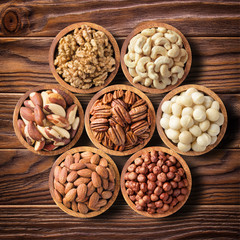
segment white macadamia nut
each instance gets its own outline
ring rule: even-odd
[[[184,131],[185,131],[189,130],[185,128],[182,128],[178,131],[180,131],[180,133]]]
[[[220,129],[219,125],[218,125],[214,123],[212,124],[211,124],[207,132],[210,136],[216,136],[220,133]]]
[[[219,118],[215,123],[220,126],[222,126],[224,122],[224,115],[221,113],[219,113]]]
[[[218,112],[220,108],[219,102],[217,101],[213,101],[211,107],[212,108],[217,110]]]
[[[206,132],[210,126],[210,124],[209,120],[206,120],[204,121],[200,123],[199,122],[199,126],[202,132]]]
[[[180,142],[179,141],[177,138],[177,140],[172,139],[171,141],[176,144]]]
[[[170,101],[173,103],[175,103],[178,97],[176,94],[174,97],[172,97]]]
[[[201,122],[205,120],[206,118],[206,112],[203,110],[199,108],[195,109],[193,112],[193,116],[194,120],[199,121],[197,122]]]
[[[187,128],[187,129],[193,126],[194,122],[191,116],[187,115],[185,115],[181,117],[180,122],[180,123],[183,128]]]
[[[164,113],[166,113],[170,114],[172,111],[172,107],[171,109],[172,102],[170,101],[165,101],[162,105],[162,107],[161,108]]]
[[[205,147],[209,145],[211,142],[211,137],[206,133],[204,133],[198,137],[197,138],[197,144],[201,146],[205,146]]]
[[[176,130],[170,128],[170,129],[165,130],[165,132],[168,138],[172,140],[178,140],[180,132]]]
[[[169,123],[169,127],[172,129],[178,130],[182,127],[180,123],[180,118],[173,115],[170,117]]]
[[[196,152],[201,152],[205,151],[206,147],[206,146],[199,145],[197,142],[198,141],[194,141],[192,144],[192,150]]]
[[[192,87],[190,88],[188,88],[185,92],[186,95],[191,96],[194,92],[198,92],[198,90]]]
[[[210,108],[212,104],[213,100],[212,97],[208,96],[204,96],[204,103],[203,103],[206,108]]]
[[[197,137],[201,135],[202,133],[202,131],[199,126],[195,125],[190,128],[189,129],[189,130],[193,136]]]
[[[208,120],[213,121],[211,122],[215,122],[219,119],[220,115],[220,114],[216,109],[210,108],[208,109],[207,109],[206,113]]]
[[[162,118],[166,118],[170,119],[171,115],[166,113],[163,113],[162,116]]]
[[[181,95],[180,101],[182,105],[187,107],[191,107],[193,103],[193,101],[191,97],[192,96],[184,95],[182,97]]]
[[[161,118],[160,123],[160,124],[164,129],[168,129],[169,127],[169,118],[164,117],[166,118]]]
[[[198,109],[202,109],[200,110],[206,111],[206,109],[204,105],[194,105],[193,108],[193,110]]]
[[[187,115],[192,116],[193,114],[193,109],[190,107],[184,107],[182,110],[181,116],[182,114],[182,116]]]
[[[204,100],[204,96],[203,93],[199,92],[194,92],[194,94],[193,92],[191,96],[193,101],[195,104],[203,104]]]
[[[174,115],[178,117],[181,115],[182,110],[182,106],[176,103],[173,103],[172,106],[172,111],[173,115]]]
[[[210,145],[213,145],[217,140],[217,136],[213,136],[211,137],[211,141]]]
[[[188,131],[184,131],[180,133],[179,137],[179,141],[184,144],[190,144],[192,141],[192,134]]]
[[[187,152],[190,151],[191,147],[191,144],[185,144],[181,142],[178,142],[177,146],[179,150],[183,152]]]

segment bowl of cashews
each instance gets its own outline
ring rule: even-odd
[[[164,23],[155,22],[152,21],[139,24],[128,36],[124,42],[121,51],[121,66],[125,76],[132,85],[145,92],[156,94],[162,93],[170,91],[182,83],[187,76],[190,70],[192,62],[192,55],[190,46],[184,35],[178,30],[172,26]]]

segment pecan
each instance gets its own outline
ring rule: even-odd
[[[131,130],[133,131],[134,135],[139,136],[145,132],[147,131],[145,130],[147,130],[149,126],[147,121],[143,120],[139,121],[131,125]]]
[[[147,104],[145,100],[143,99],[138,99],[132,106],[131,108],[133,109],[133,108],[143,105],[147,106]]]
[[[118,122],[118,119],[120,119],[121,123],[123,122],[123,124],[118,123],[120,124],[120,125],[124,127],[126,122],[127,123],[130,124],[131,122],[131,118],[129,114],[125,108],[121,105],[116,105],[112,110],[113,115]]]
[[[92,115],[96,117],[94,118],[107,118],[111,116],[112,115],[110,109],[111,111],[111,107],[107,105],[100,105],[96,106],[93,110],[93,111]]]
[[[108,133],[109,137],[114,144],[117,145],[124,145],[125,141],[125,135],[124,131],[120,125],[118,124],[115,126],[113,126],[108,129]]]
[[[113,97],[112,93],[107,93],[106,95],[105,93],[102,100],[103,104],[107,104],[112,102],[113,98]]]
[[[113,142],[111,141],[107,132],[105,132],[104,137],[101,143],[103,143],[101,144],[110,149],[113,149]]]
[[[100,118],[98,119],[94,119],[91,123],[91,128],[93,131],[100,132],[104,132],[108,130],[108,120],[104,118]]]
[[[112,117],[108,120],[109,122],[110,127],[111,126],[114,126],[119,123]]]
[[[111,107],[113,107],[117,105],[122,105],[126,110],[127,108],[127,104],[123,101],[120,99],[116,99],[112,101],[114,102],[111,103]]]
[[[126,136],[127,144],[132,145],[132,146],[136,144],[138,139],[138,137],[134,135],[132,131],[128,131],[126,134]]]
[[[90,114],[93,115],[94,108],[99,105],[102,105],[102,101],[100,100],[96,100],[96,101],[93,105],[90,110]]]
[[[132,109],[129,113],[129,114],[131,118],[132,122],[136,122],[140,120],[145,119],[147,116],[147,106],[145,105],[141,105],[139,106],[138,106],[134,108],[132,108]]]
[[[128,91],[125,92],[125,96],[124,96],[123,100],[126,104],[133,105],[135,102],[136,98],[135,93],[132,92],[128,90]]]
[[[148,109],[148,110],[147,120],[149,125],[150,127],[152,123],[152,119],[153,117],[150,109]]]
[[[124,151],[125,150],[125,146],[117,146],[117,144],[114,148],[115,151]]]
[[[93,132],[94,136],[96,139],[96,141],[97,139],[100,143],[104,137],[104,132]]]
[[[124,94],[124,93],[122,89],[118,90],[115,90],[113,94],[113,99],[115,99],[122,98]]]

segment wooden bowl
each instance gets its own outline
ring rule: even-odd
[[[66,151],[75,145],[79,139],[82,133],[84,126],[84,112],[82,107],[76,96],[61,86],[56,84],[43,84],[45,85],[38,86],[31,89],[24,94],[19,100],[15,108],[13,116],[13,124],[16,136],[17,136],[19,140],[23,145],[23,146],[34,153],[41,155],[49,156],[58,155]],[[78,115],[80,119],[78,130],[75,136],[71,141],[70,143],[62,147],[57,148],[56,150],[50,151],[46,151],[42,150],[40,151],[36,151],[35,152],[34,147],[30,146],[27,142],[23,137],[18,127],[17,122],[17,121],[20,117],[20,109],[23,105],[24,101],[28,98],[31,92],[39,91],[43,90],[52,89],[55,88],[62,90],[68,94],[73,100],[76,105],[77,103],[78,109]]]
[[[147,96],[139,90],[131,86],[125,85],[113,85],[106,88],[95,94],[88,104],[85,114],[85,128],[88,135],[93,144],[98,148],[109,154],[117,156],[124,156],[132,154],[144,147],[149,141],[151,138],[154,132],[155,128],[154,123],[155,125],[155,111],[153,106],[151,102]],[[116,89],[128,90],[136,94],[146,101],[148,105],[148,107],[151,111],[153,119],[152,118],[152,123],[150,127],[150,135],[149,139],[145,140],[144,144],[140,144],[133,148],[129,150],[123,151],[117,151],[109,149],[104,146],[96,140],[91,129],[90,124],[90,112],[91,108],[95,102],[97,100],[101,97],[106,93],[115,91]]]
[[[226,109],[221,99],[211,90],[205,87],[204,86],[191,84],[192,85],[187,85],[181,86],[173,90],[166,95],[162,100],[158,108],[157,113],[157,121],[156,119],[157,128],[159,135],[163,141],[167,146],[180,154],[188,156],[196,156],[204,154],[210,151],[216,147],[219,144],[223,137],[226,131],[228,119]],[[212,145],[207,146],[204,152],[198,152],[192,151],[184,152],[180,151],[176,145],[170,140],[169,140],[160,124],[160,120],[162,116],[162,112],[161,107],[163,103],[164,102],[169,100],[174,96],[192,87],[195,88],[200,91],[204,93],[206,95],[210,96],[215,100],[219,102],[220,108],[222,113],[224,117],[224,122],[222,126],[219,134],[217,137],[217,141]]]
[[[120,177],[118,169],[116,165],[112,159],[106,154],[101,150],[91,147],[78,147],[71,149],[64,153],[60,156],[57,159],[54,163],[51,169],[49,177],[49,187],[52,198],[59,208],[68,214],[75,217],[84,218],[89,218],[97,216],[101,214],[110,208],[115,201],[118,195],[120,188]],[[83,151],[88,151],[99,154],[101,157],[105,158],[108,162],[113,168],[115,172],[116,176],[116,180],[115,189],[111,198],[105,206],[101,208],[97,211],[93,211],[86,214],[82,214],[78,212],[76,212],[68,208],[61,203],[57,202],[54,195],[54,168],[62,162],[68,154],[72,154],[80,152],[85,152]]]
[[[156,21],[150,21],[148,22],[144,22],[138,25],[137,26],[127,37],[123,44],[121,51],[121,67],[125,76],[130,83],[134,86],[142,91],[154,94],[158,94],[170,91],[175,88],[183,82],[187,76],[190,70],[192,62],[192,54],[190,46],[187,40],[183,34],[177,29],[170,25]],[[151,28],[154,27],[164,27],[168,29],[172,30],[176,32],[181,36],[183,43],[184,47],[188,54],[188,59],[186,64],[185,65],[184,74],[182,78],[178,80],[176,84],[172,85],[168,85],[165,89],[158,89],[150,87],[146,87],[142,85],[139,83],[133,83],[133,79],[128,70],[128,68],[124,62],[124,56],[127,52],[128,47],[129,43],[132,38],[143,30],[147,28]]]
[[[147,217],[156,218],[160,218],[168,216],[176,212],[184,205],[188,198],[190,194],[192,186],[192,179],[190,170],[187,164],[182,157],[172,150],[167,148],[155,146],[156,147],[151,147],[145,148],[137,152],[128,159],[123,168],[121,175],[121,190],[124,198],[127,203],[133,210],[139,214]],[[130,199],[128,195],[126,190],[125,183],[124,175],[126,174],[128,166],[138,157],[142,155],[142,153],[148,151],[148,152],[153,151],[151,150],[161,151],[168,154],[173,156],[179,161],[182,166],[184,170],[189,184],[188,185],[188,193],[183,201],[179,203],[171,209],[164,213],[160,213],[150,214],[146,211],[141,211],[137,210],[135,205]]]
[[[50,69],[53,75],[58,82],[64,87],[70,91],[78,93],[93,93],[98,91],[104,88],[105,87],[113,80],[117,73],[120,65],[120,51],[117,43],[115,39],[110,32],[109,32],[104,28],[94,23],[86,22],[80,22],[68,26],[59,32],[57,36],[54,39],[51,45],[49,53],[49,61]],[[84,89],[76,88],[72,86],[63,80],[63,78],[58,74],[54,65],[54,60],[57,53],[57,49],[59,40],[63,37],[71,32],[75,29],[81,27],[81,25],[87,25],[92,28],[104,32],[112,45],[115,59],[116,63],[115,64],[115,70],[109,74],[108,78],[105,81],[104,85],[99,86],[95,87],[91,87],[90,89]]]

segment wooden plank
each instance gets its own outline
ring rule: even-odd
[[[23,205],[36,204],[53,204],[48,187],[48,180],[50,169],[54,161],[58,157],[46,157],[36,155],[26,150],[15,150],[0,150],[1,159],[0,164],[1,169],[0,176],[0,204],[6,205],[7,204],[19,204]],[[187,203],[189,205],[214,204],[239,204],[239,193],[240,181],[239,176],[240,172],[239,163],[239,158],[240,150],[222,150],[214,150],[202,156],[196,157],[183,157],[187,162],[191,170],[193,181],[193,188],[189,199]],[[112,158],[116,163],[120,172],[120,173],[128,157],[118,157],[112,156]],[[126,204],[120,193],[119,195],[116,204]],[[83,145],[88,145],[92,146],[92,144],[87,144],[87,139],[81,139],[81,142],[76,146]],[[149,146],[159,145],[152,141],[149,144]]]
[[[240,38],[231,37],[233,38],[197,37],[190,37],[188,39],[192,48],[193,56],[193,63],[188,77],[184,82],[184,84],[201,84],[206,86],[219,93],[225,93],[227,88],[229,93],[240,93],[240,51],[239,44]],[[3,65],[0,69],[0,92],[25,92],[31,87],[46,83],[56,83],[50,71],[48,63],[48,52],[53,38],[0,38],[0,61]],[[112,83],[125,83],[127,82],[121,70],[120,70]],[[124,38],[117,39],[121,48]],[[226,43],[228,47],[225,47]]]
[[[5,25],[14,33],[3,31],[7,28],[1,29],[0,36],[7,36],[11,35],[24,36],[54,36],[63,28],[75,22],[84,21],[94,22],[106,28],[116,36],[125,36],[131,32],[134,27],[142,21],[157,20],[171,24],[178,28],[188,36],[238,36],[240,23],[239,16],[240,7],[238,2],[223,2],[205,1],[200,3],[197,1],[186,1],[182,2],[176,1],[148,1],[147,0],[138,2],[132,1],[85,1],[75,2],[71,1],[67,4],[63,1],[52,2],[46,1],[34,1],[15,2],[3,1],[1,5],[2,13],[2,18],[9,9],[16,14],[18,20],[14,26],[13,26],[6,21]],[[17,29],[15,34],[14,32],[15,27]]]
[[[12,117],[15,106],[18,100],[22,94],[0,93],[0,148],[6,149],[13,148],[23,148],[15,135],[12,122]],[[225,149],[234,148],[240,148],[240,130],[239,126],[240,112],[240,94],[218,94],[225,104],[228,114],[228,127],[225,135],[223,139],[217,148]],[[80,95],[78,94],[77,96],[82,105],[85,110],[93,94]],[[159,95],[147,94],[152,102],[157,111],[158,106],[164,95],[164,94]],[[156,129],[153,138],[153,143],[162,144]],[[90,143],[86,134],[81,137],[80,141],[83,145],[87,144],[81,139],[87,139],[87,142]]]
[[[104,239],[199,239],[239,239],[240,234],[239,229],[239,206],[215,206],[211,205],[205,206],[185,206],[173,215],[163,219],[154,219],[148,218],[138,215],[127,206],[113,205],[107,212],[93,219],[80,219],[71,217],[56,207],[49,206],[45,207],[34,206],[34,207],[9,206],[5,208],[0,208],[0,226],[1,230],[0,239],[36,239],[40,238],[49,239],[79,239],[83,240],[94,239],[99,240]]]

